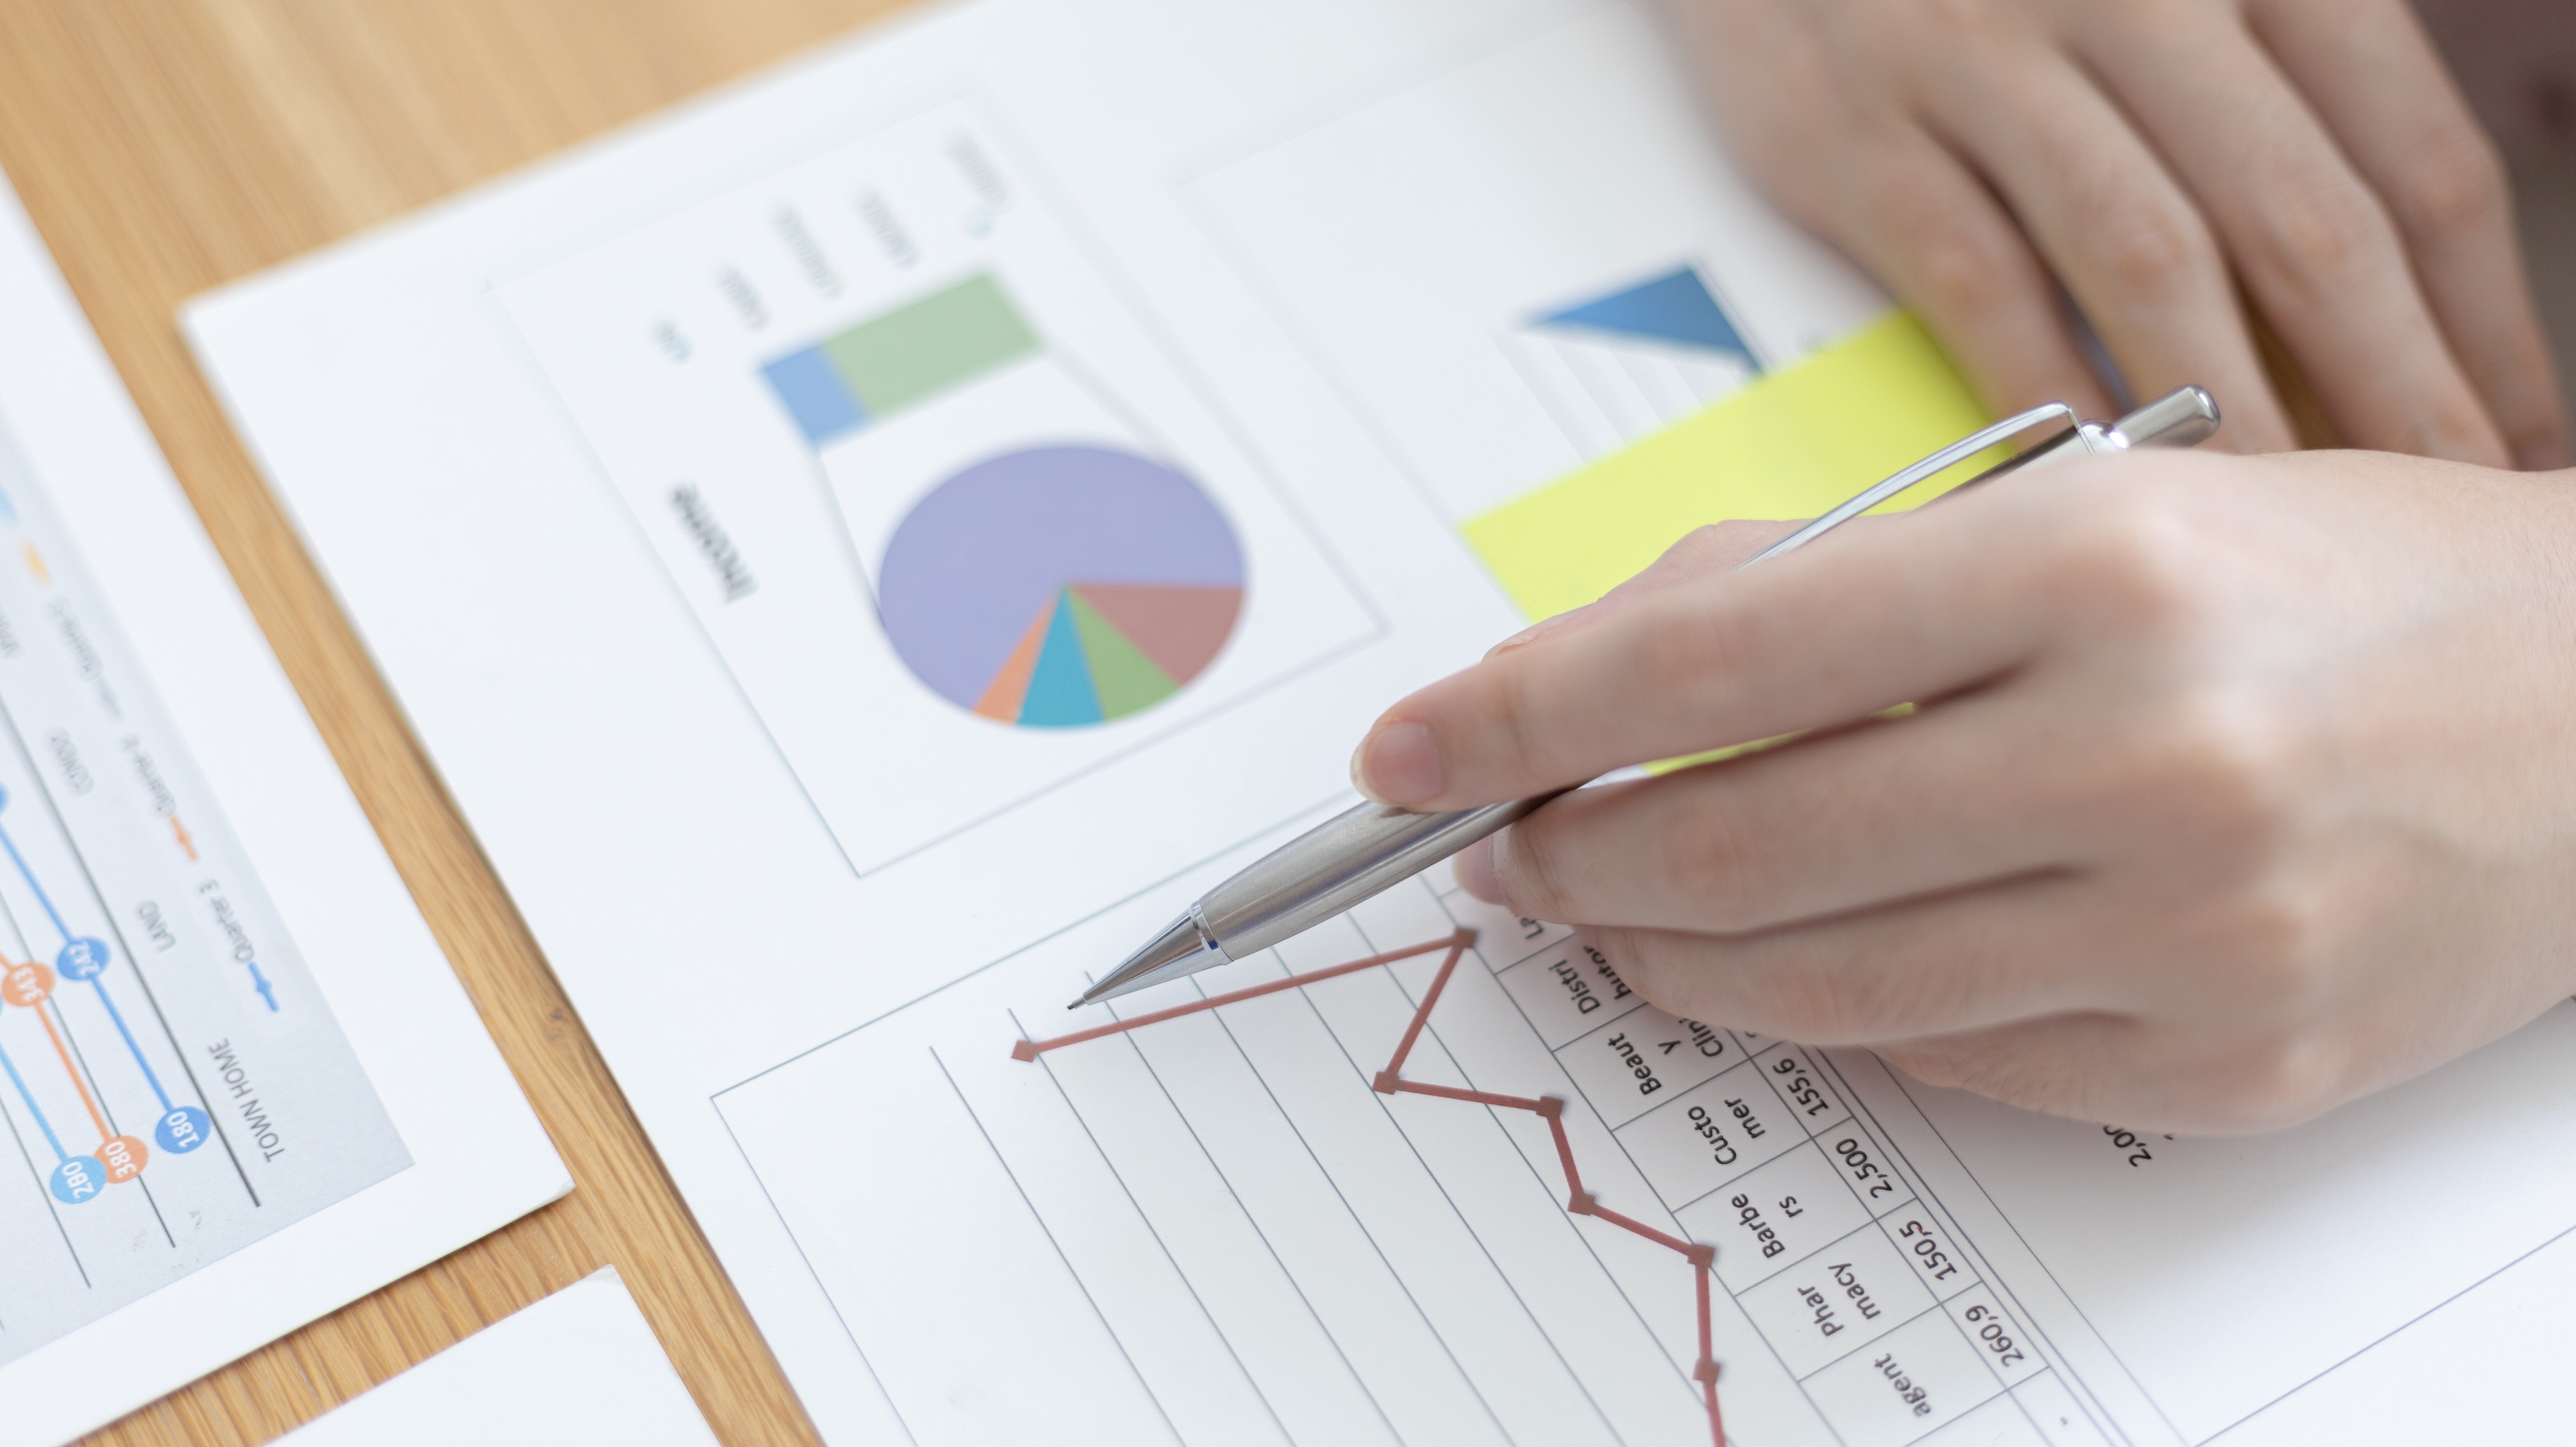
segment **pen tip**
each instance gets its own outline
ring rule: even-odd
[[[1228,963],[1227,957],[1195,921],[1195,915],[1184,913],[1145,946],[1087,989],[1069,1008],[1079,1008],[1136,991],[1214,965]]]

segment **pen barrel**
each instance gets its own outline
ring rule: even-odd
[[[1200,936],[1228,960],[1241,960],[1340,914],[1533,812],[1566,789],[1467,811],[1421,814],[1365,802],[1321,824],[1204,896],[1190,912]],[[2111,425],[2083,421],[2065,404],[2052,404],[2009,418],[1934,454],[1839,505],[1755,556],[1746,566],[1801,546],[1853,517],[1989,447],[2052,419],[2070,423],[2061,433],[1972,481],[2063,458],[2147,446],[2188,447],[2208,437],[2219,426],[2218,406],[2205,390],[2188,385],[2138,408]],[[1190,945],[1181,921],[1166,935]],[[1149,972],[1125,989],[1162,976]],[[1163,967],[1181,968],[1182,954]]]
[[[1350,909],[1529,814],[1556,793],[1468,810],[1439,813],[1415,813],[1367,802],[1330,819],[1281,848],[1258,867],[1217,887],[1199,901],[1195,914],[1229,960],[1241,960]]]

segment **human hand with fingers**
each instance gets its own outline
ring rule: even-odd
[[[2382,454],[2310,453],[2266,458],[2140,453],[2014,477],[1737,573],[1778,524],[1706,530],[1604,602],[1539,627],[1387,711],[1354,755],[1354,779],[1379,802],[1442,811],[1531,795],[1638,761],[1796,733],[1797,740],[1727,761],[1560,798],[1458,861],[1468,888],[1521,914],[1576,924],[1646,998],[1680,1015],[1815,1044],[1868,1045],[1913,1075],[2042,1110],[2171,1131],[2234,1132],[2279,1127],[2420,1072],[2517,1027],[2576,986],[2576,482]]]
[[[2237,286],[2280,334],[2343,440],[2358,446],[2532,470],[2566,466],[2569,434],[2519,258],[2503,171],[2404,0],[1668,0],[1726,134],[1752,175],[1788,212],[1874,273],[1928,325],[1999,414],[2064,399],[2088,416],[2111,412],[2060,308],[2059,280],[2141,397],[2198,381],[2229,401],[2229,444],[2250,452],[2289,449],[2295,439],[2250,335]]]

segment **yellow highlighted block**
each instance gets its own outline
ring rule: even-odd
[[[1728,519],[1807,519],[1993,420],[1952,364],[1912,315],[1899,311],[1667,429],[1465,524],[1463,535],[1529,618],[1543,618],[1589,603],[1650,564],[1670,545],[1697,526]],[[1911,491],[1881,511],[1917,506],[1994,461],[1981,457]]]

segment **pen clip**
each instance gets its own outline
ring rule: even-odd
[[[1922,459],[1829,510],[1747,560],[1744,567],[1796,549],[1849,520],[1961,462],[2033,428],[2052,421],[2080,427],[2080,417],[2070,405],[2054,401],[1994,423]]]

